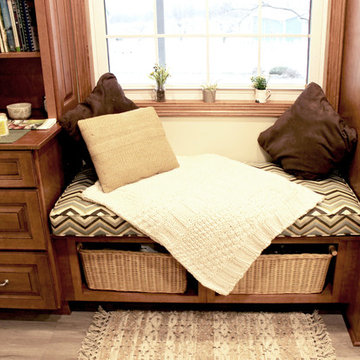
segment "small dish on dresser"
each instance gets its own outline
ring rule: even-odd
[[[15,103],[6,106],[8,113],[9,117],[13,119],[17,119],[22,120],[27,119],[31,116],[31,112],[32,104],[30,103]]]

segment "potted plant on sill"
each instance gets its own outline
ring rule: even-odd
[[[154,69],[149,75],[150,78],[156,81],[156,101],[160,102],[164,102],[165,100],[165,90],[164,85],[167,79],[170,75],[164,64],[164,66],[157,64],[156,63],[153,69]]]
[[[267,85],[268,81],[267,80],[264,76],[258,75],[259,76],[255,76],[251,77],[252,84],[255,90],[255,102],[260,103],[266,103],[269,98],[271,95],[271,91],[267,89]]]
[[[211,84],[209,84],[211,83],[200,86],[202,87],[203,101],[207,103],[214,103],[215,101],[216,95],[217,83]]]

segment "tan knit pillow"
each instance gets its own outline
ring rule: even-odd
[[[167,140],[161,123],[153,107],[149,107],[117,114],[105,115],[78,121],[78,124],[92,159],[101,185],[104,192],[109,192],[119,187],[159,173],[171,170],[180,166]]]

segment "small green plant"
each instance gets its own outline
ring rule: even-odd
[[[217,83],[209,83],[201,85],[201,88],[204,90],[208,90],[215,91],[217,88]]]
[[[170,75],[167,69],[166,70],[166,66],[158,65],[160,64],[154,64],[156,65],[152,68],[154,69],[149,75],[150,78],[156,81],[156,82],[158,89],[162,89],[167,79]]]
[[[251,77],[251,80],[254,88],[260,90],[265,90],[267,87],[267,79],[264,77],[260,75],[259,76],[255,76]]]

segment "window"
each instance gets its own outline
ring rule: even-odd
[[[166,64],[171,74],[167,84],[167,88],[199,88],[201,84],[217,82],[220,88],[238,88],[249,89],[251,75],[264,74],[269,77],[269,84],[272,88],[287,89],[301,89],[310,81],[322,82],[325,42],[327,0],[195,0],[134,0],[130,1],[108,0],[94,0],[92,10],[93,26],[95,37],[95,72],[97,77],[107,71],[113,72],[125,88],[150,88],[154,83],[148,76],[155,63]]]

